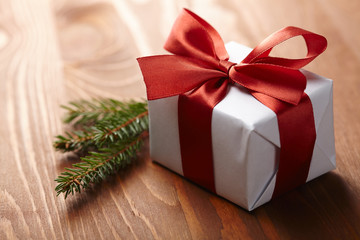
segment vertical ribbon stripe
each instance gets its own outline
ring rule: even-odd
[[[213,160],[211,126],[213,109],[219,101],[225,97],[227,90],[227,79],[221,79],[219,80],[215,79],[207,82],[190,93],[180,94],[178,102],[179,130],[182,164],[184,176],[215,193],[215,186]]]
[[[275,187],[273,194],[273,198],[274,198],[288,191],[305,183],[308,175],[314,146],[315,145],[316,133],[312,104],[310,99],[305,92],[300,102],[296,107],[259,93],[252,93],[252,95],[269,108],[276,113],[279,127],[280,144],[281,148]]]

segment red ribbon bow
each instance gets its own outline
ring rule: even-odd
[[[211,126],[212,110],[226,95],[229,84],[236,83],[246,88],[257,99],[276,113],[279,127],[281,149],[279,165],[273,197],[306,182],[316,136],[312,106],[309,98],[304,92],[306,85],[306,78],[299,70],[320,54],[326,49],[327,43],[324,37],[296,27],[287,27],[271,35],[262,42],[241,62],[237,64],[228,61],[229,57],[221,37],[215,29],[200,17],[185,8],[175,22],[169,37],[165,45],[165,49],[175,54],[145,57],[138,59],[146,84],[148,99],[153,100],[178,95],[179,130],[182,162],[184,175],[199,184],[215,192],[215,185],[212,155]],[[305,40],[308,51],[307,56],[301,59],[291,59],[272,57],[268,56],[273,47],[295,36],[302,36]]]

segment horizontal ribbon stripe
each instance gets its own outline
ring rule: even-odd
[[[246,58],[239,63],[228,62],[229,57],[223,41],[217,31],[209,24],[191,11],[184,9],[176,20],[164,48],[175,55],[162,55],[139,58],[138,60],[147,89],[148,100],[153,100],[178,95],[179,131],[182,162],[184,176],[212,191],[216,192],[215,186],[211,136],[211,122],[213,108],[226,96],[229,86],[235,83],[246,88],[258,100],[276,113],[278,121],[281,146],[279,164],[273,198],[297,186],[306,182],[312,156],[316,135],[312,105],[310,99],[304,92],[306,85],[306,77],[298,70],[308,64],[326,49],[327,41],[323,36],[295,27],[287,27],[276,32],[268,37],[250,52]],[[292,59],[273,57],[269,56],[272,49],[280,43],[297,36],[303,36],[308,52],[306,57],[299,59]]]

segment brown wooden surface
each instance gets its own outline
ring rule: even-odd
[[[360,239],[360,36],[360,0],[316,0],[312,1],[296,0],[220,0],[216,1],[186,0],[182,1],[158,0],[71,1],[59,0],[0,0],[0,239],[221,239]],[[145,96],[145,90],[135,58],[144,55],[163,53],[162,46],[174,19],[182,7],[188,7],[210,22],[220,33],[226,42],[232,40],[253,47],[271,33],[287,25],[294,25],[325,35],[330,43],[327,51],[306,68],[319,74],[334,79],[334,112],[337,158],[337,169],[249,213],[229,202],[197,187],[171,172],[150,161],[147,144],[138,162],[127,171],[119,174],[86,192],[65,200],[56,196],[54,179],[64,168],[74,162],[73,157],[54,152],[52,145],[55,135],[62,133],[65,127],[60,120],[64,113],[58,106],[74,99],[97,97],[111,97],[120,99]],[[288,48],[285,53],[295,56],[304,52],[297,48]]]

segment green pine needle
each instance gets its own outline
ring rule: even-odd
[[[129,103],[123,102],[117,100],[111,99],[95,99],[90,101],[86,100],[82,100],[69,103],[69,106],[61,106],[69,112],[64,120],[65,123],[69,123],[76,120],[74,125],[91,124],[96,122],[102,119],[112,115],[112,114],[124,109],[125,108],[129,107]],[[141,104],[146,104],[145,102]],[[131,102],[134,103],[136,102]]]
[[[64,152],[73,151],[78,151],[85,152],[90,148],[99,148],[106,147],[116,141],[123,141],[148,129],[147,104],[143,102],[129,102],[125,103],[110,99],[102,101],[94,100],[97,105],[87,101],[73,102],[71,106],[77,106],[77,108],[73,109],[69,107],[63,107],[69,110],[68,116],[65,120],[67,123],[70,118],[74,121],[73,125],[82,127],[85,130],[67,132],[65,136],[60,135],[56,137],[57,139],[54,144],[55,148]],[[97,113],[94,114],[84,111],[94,111]],[[101,111],[106,112],[106,114],[100,114]],[[111,108],[106,104],[111,103]],[[93,126],[87,126],[91,122]],[[74,115],[77,115],[74,119]]]
[[[92,183],[96,183],[107,178],[110,175],[130,164],[140,149],[144,138],[148,135],[148,115],[147,104],[144,102],[122,102],[111,99],[100,99],[102,100],[84,101],[85,100],[70,103],[71,106],[62,106],[69,111],[64,122],[71,123],[78,128],[82,128],[82,130],[66,132],[64,136],[60,134],[54,144],[55,149],[65,152],[71,151],[86,152],[90,149],[95,150],[82,157],[80,163],[72,164],[73,168],[65,168],[65,171],[55,180],[58,184],[55,189],[57,195],[64,193],[65,199],[70,194],[74,194],[74,192],[81,192],[81,189],[87,188]]]

